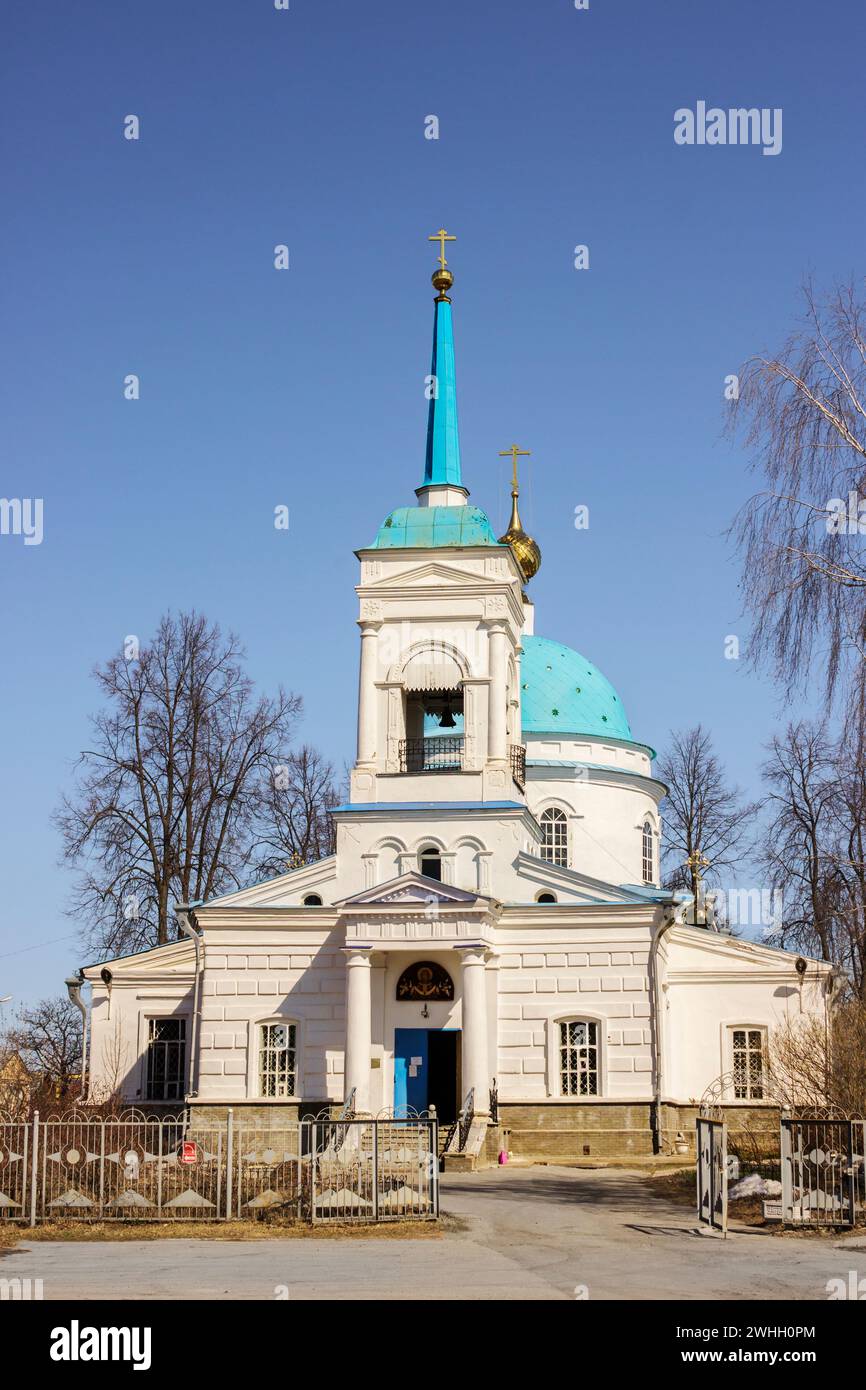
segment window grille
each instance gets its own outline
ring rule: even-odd
[[[270,1023],[261,1026],[259,1059],[260,1079],[260,1092],[262,1096],[282,1098],[294,1096],[296,1092],[297,1066],[296,1024]]]
[[[585,1096],[599,1094],[598,1039],[598,1026],[595,1022],[583,1020],[568,1020],[560,1023],[560,1069],[561,1091],[562,1095]]]

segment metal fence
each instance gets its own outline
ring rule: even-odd
[[[790,1223],[820,1225],[854,1225],[866,1219],[866,1124],[861,1120],[837,1119],[803,1119],[783,1118],[781,1122],[781,1155],[782,1219]]]
[[[315,1221],[373,1221],[427,1218],[438,1215],[438,1167],[435,1120],[316,1120],[270,1125],[237,1124],[231,1109],[223,1121],[191,1122],[189,1115],[151,1116],[135,1111],[102,1117],[82,1110],[21,1123],[0,1115],[0,1220],[36,1223],[59,1219],[86,1221],[214,1221],[254,1217],[267,1212]]]
[[[304,1206],[312,1222],[354,1222],[436,1218],[439,1214],[438,1126],[435,1119],[393,1119],[383,1120],[354,1119],[305,1121],[309,1137],[302,1171]]]
[[[764,1209],[775,1208],[775,1218],[792,1225],[833,1226],[866,1224],[866,1121],[815,1114],[779,1117],[772,1128],[730,1130],[719,1118],[697,1118],[697,1202],[699,1219],[725,1231],[727,1227],[728,1181],[761,1178],[764,1182],[755,1189],[756,1195],[770,1195]]]
[[[727,1235],[727,1128],[723,1121],[702,1117],[696,1119],[697,1185],[697,1210],[699,1220]]]

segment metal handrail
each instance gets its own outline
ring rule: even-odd
[[[461,1111],[460,1122],[460,1148],[461,1152],[465,1148],[474,1115],[474,1088],[470,1088]]]
[[[442,737],[402,739],[399,744],[400,771],[412,773],[438,771],[461,770],[463,766],[464,750],[464,736],[440,736]]]
[[[510,748],[510,764],[513,778],[522,791],[525,787],[526,773],[526,746],[519,744],[512,744]]]

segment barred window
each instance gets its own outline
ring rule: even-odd
[[[732,1032],[732,1052],[735,1099],[760,1100],[764,1098],[764,1055],[765,1045],[764,1030],[760,1028],[734,1028]]]
[[[566,1020],[559,1023],[560,1037],[560,1073],[561,1091],[562,1095],[587,1096],[599,1094],[598,1037],[598,1026],[595,1022],[584,1020]]]
[[[567,867],[568,859],[568,825],[567,818],[563,811],[555,807],[550,807],[541,812],[540,823],[542,832],[541,849],[541,857],[552,864]]]
[[[296,1025],[285,1023],[268,1023],[260,1027],[259,1067],[260,1091],[261,1096],[282,1098],[294,1096],[296,1092],[297,1070]]]
[[[647,820],[643,823],[642,838],[642,875],[644,884],[651,884],[654,880],[654,861],[653,828],[651,822]]]
[[[185,1083],[186,1019],[169,1017],[165,1018],[150,1018],[148,1027],[145,1098],[152,1101],[174,1100],[182,1099],[185,1093]]]

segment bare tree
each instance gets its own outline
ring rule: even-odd
[[[752,824],[758,808],[756,803],[745,802],[739,788],[728,783],[722,766],[713,750],[710,733],[700,726],[670,733],[670,748],[658,762],[659,777],[668,785],[668,792],[662,806],[664,832],[663,845],[663,867],[666,887],[687,889],[698,897],[698,878],[696,869],[687,865],[686,860],[699,851],[710,861],[705,875],[706,881],[718,883],[724,870],[734,869],[749,852]]]
[[[22,1008],[7,1035],[6,1044],[9,1049],[18,1053],[37,1084],[58,1097],[66,1096],[80,1075],[82,1056],[82,1015],[66,996],[42,1000],[31,1008]]]
[[[766,1063],[769,1096],[791,1110],[832,1106],[842,1114],[862,1116],[866,1105],[866,1013],[862,1001],[848,998],[827,1009],[824,1018],[814,1014],[788,1019],[769,1032]]]
[[[772,814],[762,838],[760,856],[774,885],[783,895],[783,913],[778,936],[779,942],[838,965],[854,994],[866,1001],[866,765],[853,753],[845,735],[833,741],[822,725],[800,721],[772,740],[763,773]]]
[[[832,835],[835,780],[832,744],[822,726],[800,721],[789,725],[784,734],[774,736],[769,746],[770,756],[762,768],[770,817],[761,839],[760,855],[774,889],[783,892],[783,919],[779,933],[779,944],[800,949],[828,961],[833,958],[833,907],[836,897],[835,867],[826,850]]]
[[[258,873],[263,875],[280,873],[288,867],[300,867],[332,854],[335,849],[335,829],[330,810],[337,804],[339,797],[334,768],[314,748],[304,745],[281,763],[270,768],[260,814],[260,830],[255,850]]]
[[[743,367],[731,424],[741,429],[767,486],[745,505],[733,527],[743,553],[743,584],[746,601],[754,616],[752,660],[769,663],[789,693],[805,681],[816,657],[826,664],[825,694],[829,703],[844,670],[862,696],[866,683],[866,556],[862,545],[866,526],[866,307],[859,287],[852,283],[838,288],[825,302],[817,298],[810,283],[805,286],[805,320],[777,353],[754,356]]]
[[[152,642],[139,651],[115,656],[93,673],[107,704],[93,719],[93,745],[80,755],[75,791],[64,800],[56,816],[67,861],[79,871],[72,911],[85,922],[85,938],[92,949],[118,956],[168,941],[172,937],[172,901],[205,899],[242,885],[271,767],[283,760],[302,701],[280,690],[273,699],[254,695],[252,683],[242,668],[244,654],[237,639],[195,613],[164,616]]]

